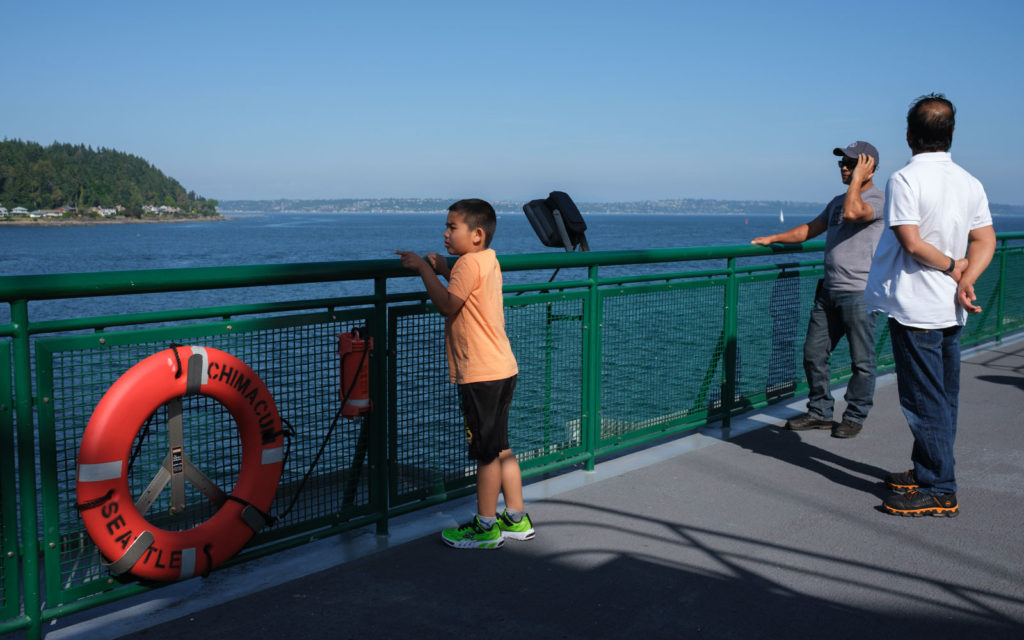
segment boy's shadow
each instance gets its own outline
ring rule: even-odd
[[[728,441],[754,453],[770,457],[814,472],[831,482],[883,498],[889,494],[881,480],[888,471],[875,466],[847,458],[813,445],[803,440],[799,434],[778,426],[769,426],[740,435]]]

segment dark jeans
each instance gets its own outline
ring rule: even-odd
[[[874,340],[875,314],[867,312],[863,291],[831,291],[819,286],[815,299],[804,344],[804,367],[809,388],[807,409],[809,413],[832,421],[834,402],[830,389],[830,362],[832,351],[842,337],[846,335],[850,350],[852,375],[847,386],[845,397],[847,405],[843,418],[860,424],[864,422],[873,404],[876,368],[876,354]]]
[[[954,445],[957,427],[958,399],[960,383],[960,326],[931,330],[907,327],[890,318],[889,322],[900,403],[914,437],[912,456],[915,477],[922,493],[933,495],[957,492],[954,470]]]

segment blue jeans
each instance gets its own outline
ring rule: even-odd
[[[867,313],[863,291],[830,291],[819,285],[804,344],[804,367],[809,389],[807,408],[809,413],[825,420],[833,420],[834,400],[830,391],[830,360],[832,351],[845,334],[850,348],[852,375],[847,386],[845,397],[847,404],[843,419],[860,424],[864,422],[873,404],[876,369],[876,354],[874,340],[876,314]]]
[[[931,495],[955,493],[957,489],[954,471],[954,445],[957,427],[958,400],[960,381],[960,326],[931,330],[907,327],[890,318],[889,322],[900,403],[914,437],[912,456],[915,478],[920,486],[919,492]]]

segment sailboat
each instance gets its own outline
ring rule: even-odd
[[[783,211],[780,207],[779,218],[779,223],[784,222],[784,218]]]

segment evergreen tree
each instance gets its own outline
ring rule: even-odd
[[[164,174],[142,158],[115,150],[55,142],[46,148],[35,142],[3,139],[0,143],[0,202],[9,209],[20,206],[30,210],[71,207],[81,213],[93,207],[123,207],[134,216],[143,216],[145,206],[166,206],[178,208],[182,214],[204,217],[216,215],[217,201],[198,197],[194,191],[186,191],[180,183]]]

